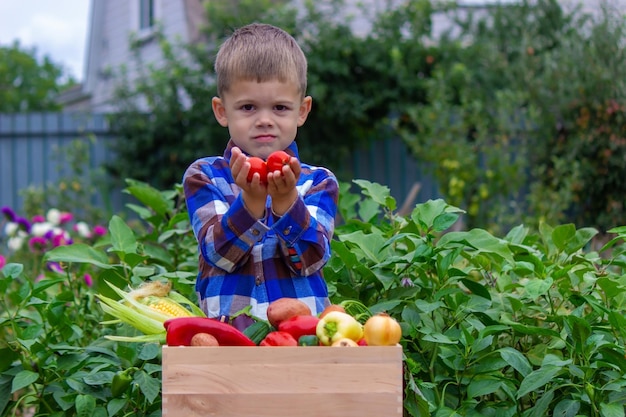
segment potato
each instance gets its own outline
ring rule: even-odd
[[[267,315],[269,323],[276,329],[280,323],[295,316],[304,315],[311,315],[312,313],[310,308],[303,302],[297,299],[289,298],[280,298],[270,303],[267,310]]]
[[[220,346],[217,340],[212,334],[204,333],[200,332],[202,333],[197,333],[192,337],[190,342],[190,346]]]
[[[319,316],[320,319],[323,318],[329,313],[333,311],[339,311],[345,313],[346,313],[346,311],[344,307],[340,305],[335,304],[331,304],[325,308]]]

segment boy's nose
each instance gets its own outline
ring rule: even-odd
[[[263,111],[258,114],[258,117],[256,121],[257,126],[272,126],[274,122],[272,117],[271,112],[270,112]]]

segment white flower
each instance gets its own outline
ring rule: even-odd
[[[52,224],[56,225],[60,224],[61,212],[57,209],[54,208],[49,210],[46,216],[47,221]]]
[[[9,250],[13,251],[17,251],[21,249],[24,243],[24,237],[20,236],[16,236],[9,238],[7,243]]]
[[[43,222],[39,223],[34,223],[31,228],[31,234],[34,236],[39,236],[39,237],[43,236],[50,231],[53,227],[51,223],[46,222]]]
[[[16,233],[19,227],[18,223],[14,222],[7,222],[5,226],[5,232],[7,236],[14,236]]]
[[[76,222],[75,229],[81,237],[85,238],[89,238],[91,235],[91,231],[89,227],[85,222],[82,221],[77,223]]]

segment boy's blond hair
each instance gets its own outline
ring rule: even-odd
[[[238,29],[221,45],[214,64],[217,77],[217,91],[219,96],[226,92],[235,81],[240,80],[263,82],[277,80],[281,82],[294,82],[298,87],[302,96],[306,94],[307,82],[307,60],[302,50],[293,37],[280,28],[266,24],[254,23]]]

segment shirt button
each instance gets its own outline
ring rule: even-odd
[[[291,231],[292,227],[290,226],[288,226],[288,227],[284,229],[283,234],[283,235],[288,236]]]
[[[261,280],[260,278],[256,278],[255,282],[257,286],[260,285],[261,285]]]
[[[252,233],[254,236],[258,236],[260,233],[260,231],[256,229],[254,229],[253,228]]]

